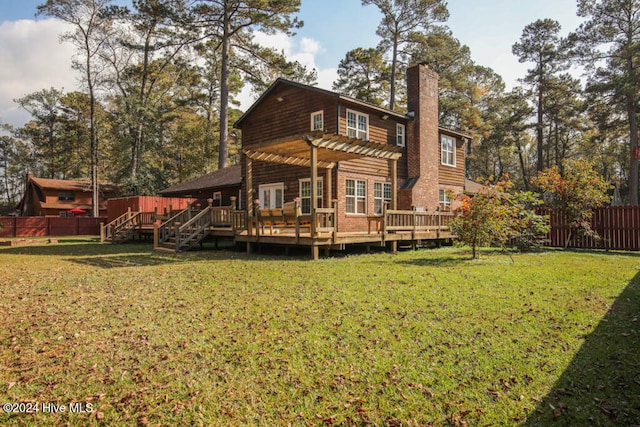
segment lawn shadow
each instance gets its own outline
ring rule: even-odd
[[[576,354],[568,367],[562,374],[549,394],[545,396],[523,426],[530,427],[545,425],[563,426],[586,425],[611,425],[640,426],[640,273],[638,273],[619,296],[593,332],[585,338],[585,342]]]
[[[44,256],[79,256],[96,255],[119,254],[136,252],[141,253],[148,253],[153,249],[152,244],[136,242],[116,245],[104,244],[94,240],[82,241],[73,240],[66,243],[61,239],[58,243],[30,245],[19,245],[0,249],[0,253],[6,254]]]
[[[64,260],[79,264],[108,269],[108,268],[139,267],[154,266],[170,264],[191,263],[198,260],[192,257],[166,256],[152,253],[142,254],[112,255],[67,258]]]

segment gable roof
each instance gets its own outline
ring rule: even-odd
[[[245,112],[233,125],[234,128],[241,128],[242,124],[258,105],[281,85],[285,85],[313,92],[334,98],[339,101],[341,100],[347,102],[360,105],[372,110],[377,111],[384,115],[392,116],[396,118],[412,120],[414,116],[410,113],[406,114],[383,108],[378,106],[340,93],[301,83],[292,81],[283,78],[279,78],[274,82],[262,94]],[[464,139],[474,139],[471,135],[452,129],[439,126],[439,131]]]
[[[91,182],[85,181],[38,178],[30,176],[29,181],[44,190],[72,191],[85,192],[92,192]],[[116,184],[101,182],[103,183],[99,183],[100,191],[109,193],[114,192],[119,188]]]
[[[208,190],[237,185],[241,185],[241,169],[240,165],[232,165],[186,182],[180,183],[163,190],[159,191],[159,194],[170,194],[183,193],[191,191],[197,191]]]
[[[339,101],[341,100],[347,102],[357,104],[381,113],[398,118],[406,119],[405,114],[383,108],[373,104],[336,92],[296,82],[281,78],[279,78],[274,82],[262,94],[245,112],[233,125],[236,128],[241,128],[243,122],[253,111],[259,104],[280,86],[285,85],[305,90],[332,97]]]

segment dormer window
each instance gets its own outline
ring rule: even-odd
[[[311,131],[323,131],[324,129],[323,110],[311,113]]]
[[[364,114],[351,110],[346,110],[347,123],[346,127],[347,129],[347,136],[351,138],[355,138],[365,140],[369,140],[369,120],[368,115]]]

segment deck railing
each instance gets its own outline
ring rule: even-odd
[[[385,232],[410,231],[445,231],[449,229],[449,225],[454,216],[452,212],[446,212],[432,211],[430,212],[424,211],[385,210],[383,226]]]
[[[154,212],[140,212],[139,217],[139,221],[141,225],[152,225],[156,222],[157,218],[157,214]]]
[[[111,243],[115,243],[118,236],[122,234],[124,231],[140,226],[140,212],[133,212],[129,210],[109,223],[103,226],[101,230],[101,242],[110,241]]]
[[[233,230],[247,230],[248,221],[247,220],[247,212],[243,210],[231,210],[231,226]]]
[[[160,245],[163,243],[176,236],[177,229],[180,225],[185,223],[191,219],[192,215],[192,208],[189,206],[183,210],[178,212],[158,227],[158,240],[157,244]]]
[[[198,213],[183,224],[178,227],[175,234],[176,243],[175,244],[176,251],[180,251],[191,246],[192,243],[201,240],[205,231],[211,224],[212,215],[211,213],[214,208],[209,206]]]
[[[316,233],[332,233],[336,231],[337,217],[337,212],[335,208],[316,208],[315,213],[315,229]]]
[[[229,206],[223,206],[219,207],[213,207],[209,208],[210,214],[210,222],[212,226],[217,227],[232,227],[233,221],[232,215],[233,207]]]

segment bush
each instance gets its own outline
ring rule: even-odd
[[[509,242],[522,251],[542,246],[549,229],[547,218],[537,214],[535,210],[543,202],[532,192],[522,192],[508,193],[514,184],[506,177],[492,184],[488,180],[475,195],[466,194],[458,195],[457,200],[461,201],[461,206],[456,210],[458,214],[451,224],[452,231],[459,240],[471,246],[473,259],[477,258],[478,254],[477,248],[490,245],[506,246]]]
[[[531,182],[550,196],[550,206],[562,209],[567,218],[570,229],[570,235],[567,241],[567,246],[574,237],[589,236],[595,238],[599,238],[598,234],[591,227],[591,222],[594,210],[612,200],[606,192],[613,187],[611,183],[607,182],[594,170],[593,165],[588,160],[582,159],[578,160],[570,160],[563,162],[564,174],[561,174],[557,167],[548,168],[537,175]]]
[[[522,252],[528,251],[542,247],[547,240],[547,235],[550,229],[548,216],[541,215],[537,213],[537,208],[541,206],[543,202],[536,193],[528,192],[517,192],[512,195],[511,199],[513,207],[509,225],[510,243]]]

